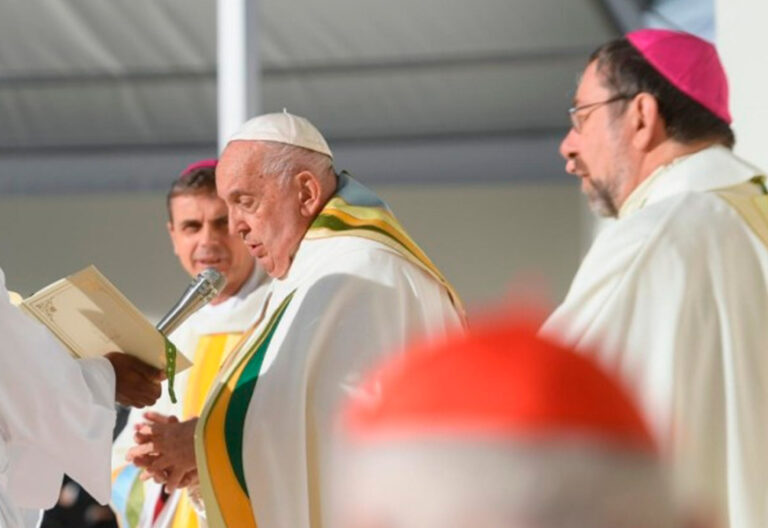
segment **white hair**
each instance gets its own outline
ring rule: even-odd
[[[383,525],[394,528],[628,528],[674,528],[678,526],[667,479],[654,456],[596,442],[592,439],[568,438],[533,440],[529,442],[463,441],[454,440],[413,442],[385,442],[336,453],[341,468],[334,481],[337,508],[333,525],[340,528],[356,528],[351,518],[385,521]]]
[[[290,177],[302,171],[308,171],[312,173],[322,182],[326,184],[333,181],[334,171],[332,159],[327,155],[301,147],[270,141],[260,141],[267,146],[261,169],[263,174],[280,178],[281,183],[286,183]]]

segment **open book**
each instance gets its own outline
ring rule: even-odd
[[[19,306],[22,310],[40,321],[61,341],[74,357],[82,358],[100,356],[113,351],[119,351],[135,356],[151,366],[164,370],[166,366],[166,353],[165,338],[123,294],[93,265],[53,283],[21,302]],[[179,353],[176,359],[176,373],[192,365],[186,357]]]

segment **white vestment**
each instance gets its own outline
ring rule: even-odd
[[[598,236],[578,271],[566,299],[543,326],[542,333],[596,356],[608,369],[619,374],[635,393],[665,453],[672,458],[682,500],[704,504],[730,528],[756,528],[768,526],[768,250],[754,228],[716,192],[738,186],[759,197],[762,193],[760,185],[749,181],[762,172],[734,156],[728,149],[716,145],[662,167],[634,191],[623,205],[618,219]],[[768,222],[768,208],[761,220]]]
[[[74,360],[45,328],[10,304],[4,274],[0,269],[0,412],[0,527],[5,528],[36,526],[38,513],[23,510],[38,510],[52,507],[58,499],[64,472],[78,482],[99,502],[105,503],[109,500],[110,483],[109,472],[110,454],[115,417],[115,376],[109,361],[103,358]]]
[[[377,360],[393,353],[415,336],[441,336],[462,322],[445,288],[432,276],[384,244],[352,235],[302,241],[286,277],[273,281],[267,309],[250,341],[264,351],[255,367],[258,377],[244,412],[238,417],[236,404],[228,407],[227,438],[239,440],[243,448],[224,453],[207,443],[210,436],[220,438],[223,434],[214,422],[222,398],[237,398],[241,387],[221,389],[228,382],[234,387],[238,365],[246,365],[254,346],[243,346],[223,368],[219,387],[224,393],[212,389],[196,433],[197,457],[209,526],[223,528],[219,506],[212,509],[207,491],[227,501],[239,489],[234,478],[211,488],[208,470],[220,470],[225,460],[242,467],[247,495],[240,504],[239,516],[230,521],[230,526],[253,526],[244,520],[251,514],[260,528],[329,528],[330,463],[335,412],[340,401],[354,391],[359,379]],[[267,342],[255,340],[271,322],[275,324]],[[232,432],[240,427],[239,438]]]
[[[202,365],[197,362],[198,349],[205,337],[220,336],[222,340],[214,339],[212,344],[231,350],[261,311],[270,279],[260,266],[254,264],[254,270],[248,279],[236,293],[221,303],[205,305],[186,320],[171,334],[170,339],[181,353],[194,362],[193,366],[177,375],[174,384],[178,403],[171,402],[167,389],[167,382],[163,382],[163,394],[152,408],[132,411],[128,423],[115,442],[112,465],[115,470],[126,465],[125,457],[128,450],[133,446],[134,425],[143,422],[143,413],[148,410],[177,417],[181,420],[197,415],[183,399],[188,390],[188,384],[193,373],[198,387],[207,374],[199,372],[199,368],[209,368],[213,365]],[[168,498],[161,513],[153,521],[155,505],[163,487],[152,480],[144,482],[143,504],[130,505],[142,511],[136,526],[144,528],[164,528],[172,525],[177,505],[184,490],[177,491]],[[133,471],[131,481],[116,480],[113,499],[120,494],[128,494],[131,489],[120,489],[126,486],[132,487],[139,473]],[[125,507],[122,500],[113,500],[113,507],[124,525]],[[205,400],[205,394],[199,394],[200,404]],[[216,369],[211,375],[211,381],[220,365],[217,361]]]

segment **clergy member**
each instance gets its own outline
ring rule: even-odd
[[[381,364],[350,396],[342,412],[340,444],[335,462],[333,528],[679,528],[669,486],[648,429],[627,393],[591,360],[535,336],[535,327],[505,315],[496,321],[474,326],[469,334],[438,343],[413,345],[404,355]]]
[[[229,207],[230,228],[240,236],[260,265],[273,279],[265,306],[254,322],[254,330],[224,364],[205,405],[195,432],[196,466],[208,524],[212,527],[306,528],[328,526],[330,461],[333,409],[373,360],[394,352],[415,334],[439,336],[463,322],[458,296],[428,258],[403,229],[387,206],[372,192],[345,173],[335,174],[331,150],[320,132],[307,120],[285,112],[260,116],[246,122],[226,146],[217,169],[217,190]],[[156,469],[187,473],[191,466],[164,467],[171,440],[161,432],[147,431],[135,453],[156,475]],[[155,452],[141,451],[147,445]]]
[[[583,350],[595,350],[595,356],[632,387],[664,451],[675,463],[678,490],[689,503],[706,503],[724,527],[760,528],[768,522],[768,353],[768,195],[762,171],[734,155],[726,76],[713,45],[691,34],[646,28],[603,45],[592,54],[577,89],[571,114],[572,127],[560,146],[568,172],[580,178],[583,190],[596,212],[618,218],[598,236],[577,273],[567,297],[543,327],[544,334]]]
[[[218,296],[187,319],[170,337],[175,345],[193,361],[193,366],[176,377],[175,386],[180,401],[172,403],[166,393],[143,418],[149,423],[174,425],[180,420],[185,422],[177,427],[194,427],[192,419],[198,417],[210,387],[222,363],[237,343],[261,308],[270,278],[255,261],[238,235],[229,232],[227,206],[216,193],[215,171],[217,159],[206,159],[189,165],[172,183],[166,199],[169,219],[167,225],[174,252],[183,268],[192,278],[208,267],[214,267],[227,278],[226,286]],[[125,465],[126,450],[133,445],[134,425],[143,421],[133,412],[131,422],[116,443],[112,466],[118,458],[119,466],[113,484],[112,504],[123,526],[150,528],[198,528],[201,524],[185,489],[168,494],[163,485],[150,480],[143,484],[138,466]],[[143,485],[143,493],[135,491]]]
[[[0,429],[0,525],[4,528],[29,528],[37,526],[41,509],[49,508],[56,504],[64,473],[76,480],[99,502],[107,503],[110,489],[109,471],[113,429],[115,421],[114,402],[141,407],[154,403],[160,394],[161,372],[126,354],[111,353],[105,358],[73,359],[44,327],[10,303],[4,275],[0,269]]]

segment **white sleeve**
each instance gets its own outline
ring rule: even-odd
[[[110,451],[115,418],[114,403],[115,381],[111,366],[106,359],[75,361],[45,328],[10,304],[1,271],[0,274],[0,426],[0,434],[6,446],[10,463],[7,469],[7,494],[18,507],[43,508],[53,505],[57,500],[63,472],[69,474],[100,502],[105,503],[109,499],[110,479]]]

